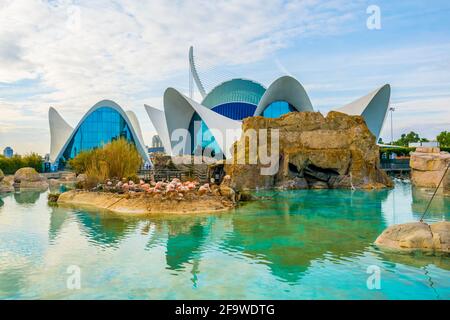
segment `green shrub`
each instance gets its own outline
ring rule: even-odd
[[[7,158],[3,156],[0,156],[0,169],[6,174],[13,174],[19,169],[25,167],[33,167],[36,171],[41,172],[43,171],[43,161],[41,156],[35,153],[31,153],[24,156],[19,155],[15,155],[11,158]]]
[[[134,145],[130,143],[126,140],[121,138],[107,144],[101,148],[81,153],[69,162],[69,165],[78,173],[85,173],[87,178],[84,184],[84,188],[90,188],[101,182],[103,182],[107,179],[118,178],[116,179],[129,178],[136,181],[136,174],[142,164],[142,160]]]

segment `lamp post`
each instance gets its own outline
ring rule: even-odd
[[[393,145],[393,113],[395,110],[395,108],[393,107],[389,107],[389,111],[391,112],[391,145]]]

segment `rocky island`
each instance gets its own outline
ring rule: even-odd
[[[256,164],[249,164],[246,160],[249,156],[249,145],[245,143],[245,148],[235,147],[233,162],[225,165],[225,172],[232,177],[231,187],[238,190],[263,188],[300,189],[346,188],[375,189],[392,187],[393,183],[386,173],[380,169],[379,150],[375,136],[371,133],[362,117],[331,111],[325,117],[319,112],[291,112],[278,118],[250,117],[243,120],[243,134],[235,146],[244,145],[246,137],[245,132],[250,129],[258,130],[263,129],[279,129],[279,169],[276,175],[261,175],[261,170],[264,166],[258,157]],[[271,144],[264,141],[258,141],[260,147],[267,147],[263,144]]]
[[[61,194],[57,199],[58,205],[66,205],[80,207],[88,207],[106,210],[116,213],[135,215],[170,214],[211,213],[225,211],[234,208],[239,197],[237,197],[233,190],[224,185],[219,186],[206,184],[200,185],[195,182],[182,182],[177,179],[173,179],[170,183],[160,182],[148,184],[143,181],[137,184],[131,181],[123,183],[120,180],[117,184],[107,183],[106,187],[102,187],[102,191],[71,190]]]

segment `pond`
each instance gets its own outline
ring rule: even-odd
[[[397,183],[395,189],[379,191],[311,190],[257,193],[261,200],[245,204],[228,213],[194,216],[177,216],[173,215],[145,218],[122,217],[108,213],[52,207],[47,204],[47,192],[22,192],[2,196],[0,200],[0,299],[7,299],[450,299],[450,258],[446,256],[431,256],[419,253],[404,254],[381,251],[372,244],[376,238],[387,226],[397,223],[418,221],[433,191],[415,189],[405,183]],[[426,221],[448,220],[450,216],[450,198],[438,195],[433,202]],[[79,286],[70,285],[75,275]],[[374,274],[378,281],[372,282]]]

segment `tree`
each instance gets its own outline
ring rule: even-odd
[[[440,146],[445,147],[450,146],[450,132],[446,131],[442,131],[436,138],[436,139],[440,144]]]
[[[412,131],[407,134],[402,134],[400,139],[394,142],[394,144],[400,146],[404,146],[406,147],[410,144],[408,143],[421,142],[425,142],[429,141],[425,138],[420,138],[418,134]]]
[[[384,144],[384,143],[381,137],[378,139],[378,144]]]

